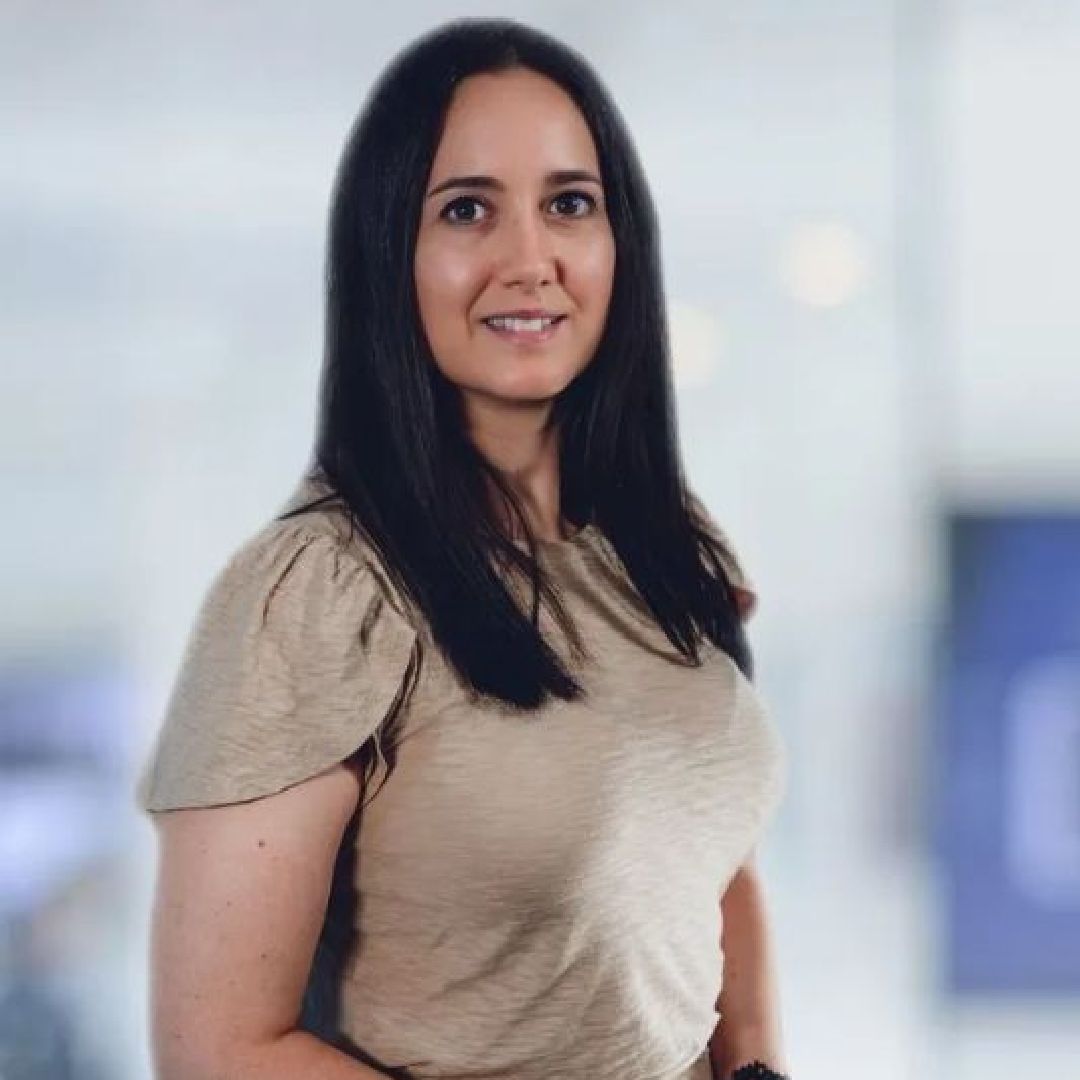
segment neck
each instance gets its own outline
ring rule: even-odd
[[[482,408],[474,404],[469,413],[469,435],[479,450],[507,481],[520,501],[530,529],[539,539],[554,540],[565,539],[561,516],[558,448],[558,432],[547,424],[548,412]]]

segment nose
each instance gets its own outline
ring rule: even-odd
[[[552,238],[544,223],[533,213],[523,212],[508,220],[503,230],[500,267],[500,277],[504,285],[512,285],[527,289],[533,289],[553,282],[557,276],[557,261]]]

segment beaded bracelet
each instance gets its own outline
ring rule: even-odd
[[[790,1080],[786,1076],[773,1070],[759,1060],[755,1060],[738,1068],[732,1072],[730,1080]]]

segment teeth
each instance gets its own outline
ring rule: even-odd
[[[520,332],[538,332],[546,328],[556,321],[557,316],[531,319],[523,319],[501,316],[497,316],[484,320],[490,325],[496,328]]]

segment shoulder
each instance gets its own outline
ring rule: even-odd
[[[414,622],[412,611],[376,546],[355,526],[339,502],[331,502],[303,509],[295,495],[276,516],[242,539],[226,557],[211,580],[207,600],[233,600],[243,591],[264,596],[268,611],[271,604],[281,610],[292,601],[302,600],[304,612],[326,616],[333,609],[347,607],[349,601],[380,601],[401,620]],[[306,485],[301,490],[310,494],[311,487]]]
[[[688,507],[692,518],[699,527],[716,542],[720,550],[720,559],[725,575],[736,594],[742,619],[746,620],[755,612],[758,602],[758,591],[753,579],[746,569],[743,558],[726,529],[722,527],[705,504],[695,492],[688,491]]]
[[[238,801],[280,790],[348,756],[370,737],[400,703],[418,663],[415,627],[374,550],[333,514],[318,510],[268,522],[238,545],[210,581],[198,609],[170,695],[155,750],[140,781],[138,800],[143,809],[157,809]]]

